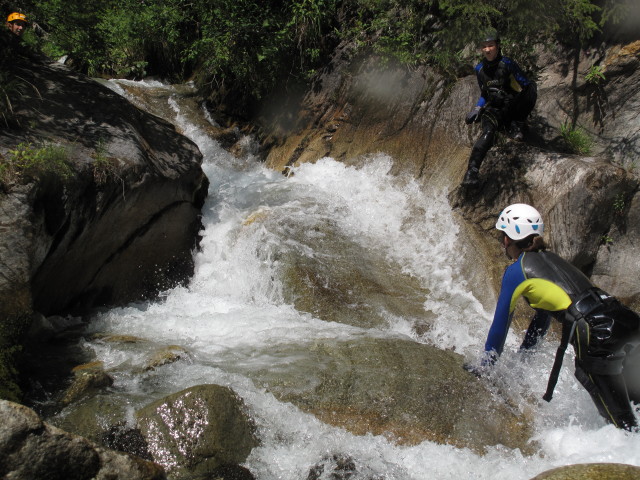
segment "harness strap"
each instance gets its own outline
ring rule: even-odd
[[[562,334],[560,346],[558,347],[553,365],[548,382],[547,389],[542,398],[549,403],[552,398],[554,389],[557,383],[565,352],[573,336],[577,323],[574,318],[573,320],[563,322]]]
[[[549,403],[552,398],[554,389],[557,383],[565,352],[568,345],[571,341],[579,324],[582,334],[579,336],[580,340],[577,353],[579,358],[583,359],[582,353],[586,353],[586,348],[588,344],[589,327],[584,317],[601,305],[606,302],[612,301],[614,299],[605,292],[595,287],[587,290],[577,297],[567,309],[563,323],[561,342],[557,350],[554,362],[548,382],[547,389],[542,398]],[[608,362],[607,364],[597,365],[603,369],[610,372],[618,370],[618,366],[616,362]],[[580,352],[583,348],[585,352]],[[619,367],[621,369],[621,359]]]

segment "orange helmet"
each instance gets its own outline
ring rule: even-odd
[[[16,20],[20,21],[27,22],[27,18],[25,14],[20,13],[16,12],[12,12],[7,18],[7,22],[18,21]]]

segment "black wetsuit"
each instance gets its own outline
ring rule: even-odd
[[[575,351],[575,375],[591,396],[601,415],[616,426],[629,429],[637,424],[629,399],[640,404],[640,391],[637,377],[640,370],[640,317],[613,297],[594,287],[588,278],[578,269],[552,252],[523,252],[518,259],[505,270],[497,306],[485,346],[487,357],[486,363],[493,363],[501,353],[518,298],[522,295],[536,311],[528,329],[521,348],[526,349],[532,348],[546,334],[552,316],[562,322],[568,331],[575,324],[571,341]]]
[[[469,159],[468,168],[471,178],[465,177],[465,182],[475,183],[480,166],[489,149],[493,146],[496,132],[500,129],[507,129],[513,134],[521,133],[528,116],[534,108],[537,98],[537,91],[535,83],[528,80],[516,62],[499,54],[496,59],[490,62],[485,59],[475,67],[478,84],[481,91],[481,95],[476,105],[481,111],[479,119],[481,123],[482,132],[479,138],[475,142]]]

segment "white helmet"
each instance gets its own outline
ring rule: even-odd
[[[505,232],[507,236],[513,240],[521,240],[533,234],[543,235],[544,225],[541,214],[532,206],[525,204],[514,204],[505,208],[500,214],[496,223],[496,228]]]

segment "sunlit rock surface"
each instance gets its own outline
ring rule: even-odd
[[[238,464],[244,462],[251,451],[258,444],[253,432],[254,428],[252,422],[245,412],[242,400],[229,388],[215,385],[201,385],[181,391],[150,404],[137,412],[138,425],[149,446],[149,451],[155,460],[173,474],[186,473],[202,475],[211,473],[215,468],[228,464]]]
[[[517,202],[532,202],[542,213],[548,226],[547,236],[553,248],[588,273],[596,273],[600,286],[640,307],[640,287],[634,280],[638,267],[633,248],[638,242],[637,231],[628,227],[634,223],[638,171],[636,163],[640,149],[640,118],[637,113],[640,105],[640,40],[627,44],[609,45],[597,50],[565,51],[556,46],[537,52],[535,79],[538,86],[538,99],[525,140],[526,148],[501,135],[481,168],[482,185],[478,192],[461,192],[452,200],[472,227],[480,224],[482,230],[470,233],[473,243],[484,242],[494,250],[498,248],[484,231],[505,205]],[[318,75],[313,86],[299,102],[279,110],[275,107],[259,119],[269,135],[265,141],[272,147],[267,158],[267,165],[279,170],[328,156],[347,162],[359,161],[376,152],[384,152],[394,157],[394,170],[407,172],[423,180],[426,188],[443,187],[453,191],[459,184],[465,171],[470,150],[480,132],[478,125],[466,126],[462,117],[476,103],[479,92],[473,71],[452,83],[427,67],[411,70],[357,54],[353,46],[344,43],[336,52],[331,64]],[[561,125],[568,123],[584,130],[592,142],[591,153],[585,156],[572,155],[561,134]],[[604,81],[589,84],[585,78],[593,64],[603,67]],[[608,247],[597,254],[601,243]],[[494,282],[499,281],[500,275],[493,274]]]

